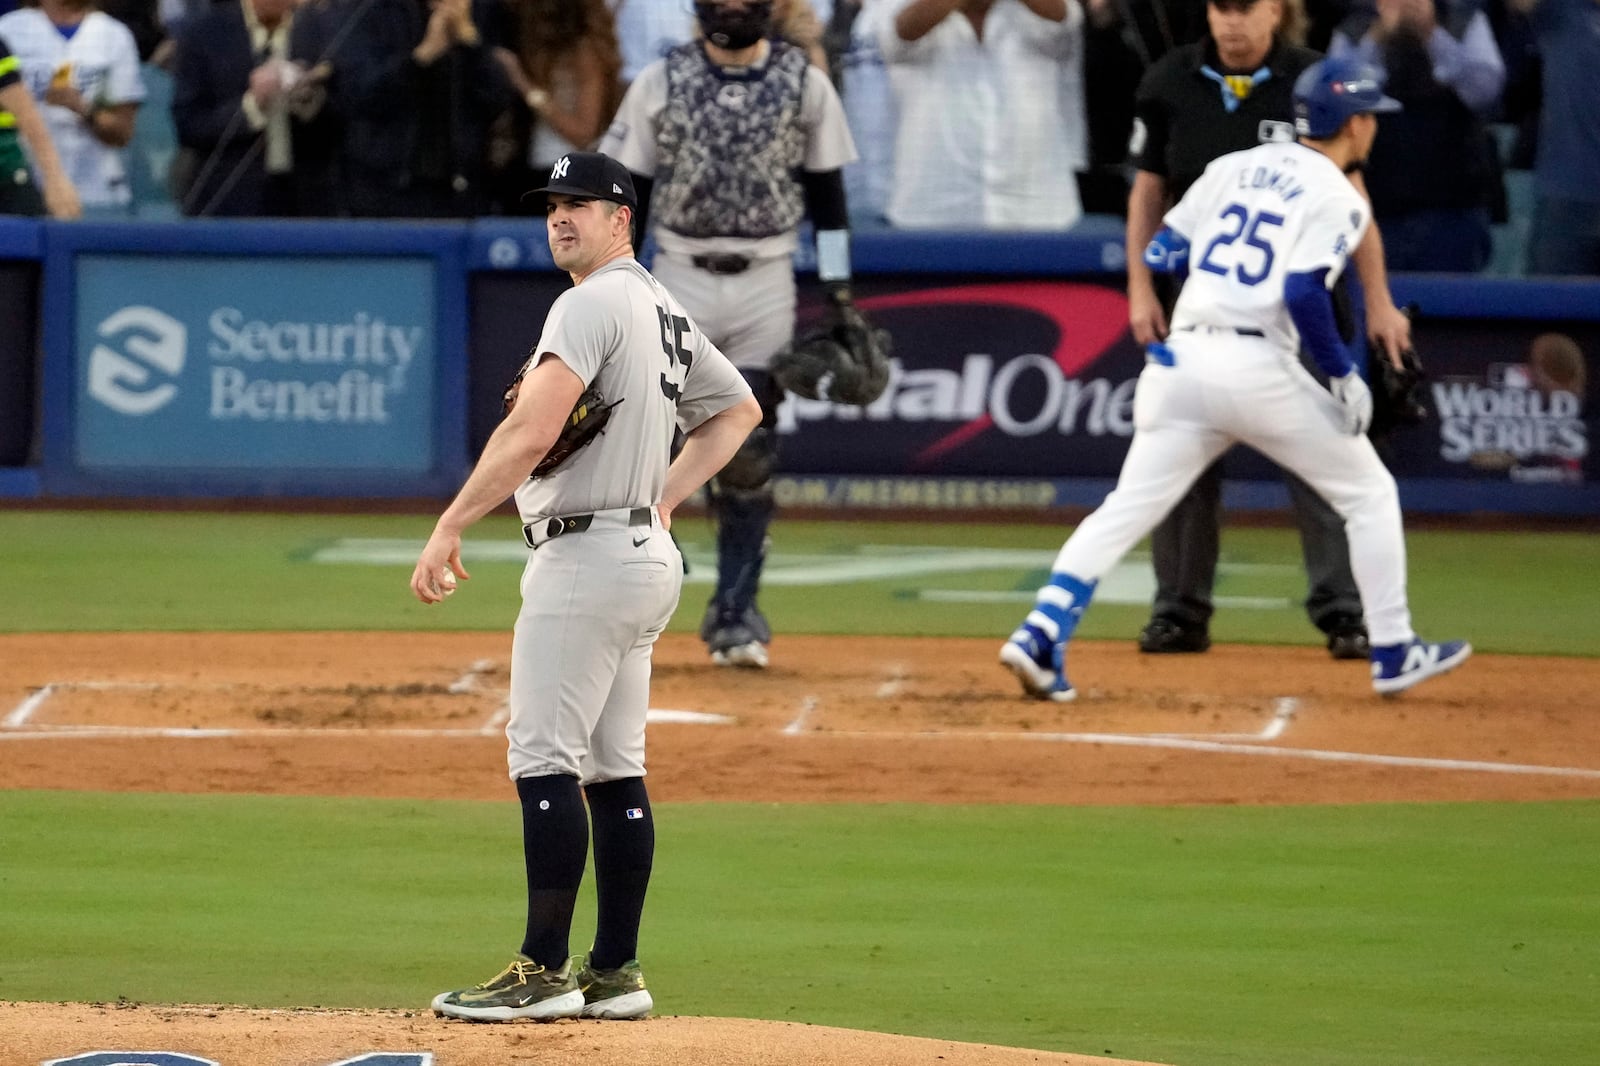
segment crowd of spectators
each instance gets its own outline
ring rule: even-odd
[[[128,147],[141,123],[169,123],[178,144],[167,184],[183,215],[446,218],[526,214],[522,195],[561,153],[597,144],[629,83],[646,64],[697,33],[692,0],[0,0],[0,35],[43,118],[76,202],[28,151],[42,196],[5,199],[65,216],[114,217],[131,211]],[[846,172],[851,214],[859,224],[917,228],[1070,229],[1085,212],[1126,215],[1135,103],[1142,77],[1163,55],[1207,37],[1206,0],[776,0],[772,31],[801,46],[839,88],[861,156]],[[1296,12],[1293,43],[1336,54],[1354,51],[1387,73],[1389,90],[1407,109],[1384,121],[1366,176],[1391,269],[1478,271],[1490,261],[1492,226],[1510,220],[1506,168],[1533,171],[1527,259],[1530,272],[1600,274],[1600,109],[1589,73],[1600,58],[1600,0],[1282,0]],[[171,79],[171,115],[140,112],[154,70]],[[17,124],[0,110],[0,140]]]

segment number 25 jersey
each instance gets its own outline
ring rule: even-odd
[[[1259,331],[1276,346],[1297,351],[1300,338],[1284,304],[1284,281],[1290,275],[1327,269],[1326,284],[1332,288],[1369,223],[1370,208],[1338,166],[1324,154],[1299,144],[1266,144],[1217,158],[1165,217],[1166,225],[1189,240],[1189,272],[1171,319],[1173,332],[1209,325],[1243,332]]]

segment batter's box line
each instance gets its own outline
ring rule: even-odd
[[[84,724],[51,724],[32,722],[32,716],[54,694],[68,690],[155,690],[170,688],[226,690],[241,687],[236,683],[215,683],[200,685],[175,685],[171,683],[75,681],[46,683],[27,697],[0,721],[0,740],[155,737],[188,739],[289,736],[343,736],[434,738],[438,739],[491,737],[500,735],[511,716],[508,693],[487,721],[473,729],[310,726],[232,727],[201,727],[115,726]],[[732,716],[689,710],[650,708],[647,712],[647,722],[700,725],[723,725],[735,722]],[[492,662],[484,660],[474,664],[473,672],[482,672],[494,667]],[[458,694],[481,696],[486,693],[469,685]]]
[[[1274,713],[1265,726],[1256,733],[1162,733],[1149,735],[1161,739],[1171,739],[1202,740],[1220,742],[1269,742],[1279,739],[1286,731],[1290,721],[1299,710],[1299,700],[1293,697],[1279,697],[1273,701]]]
[[[322,735],[382,735],[450,738],[493,736],[501,730],[511,716],[508,694],[484,724],[474,729],[412,729],[337,727],[276,727],[192,728],[141,726],[102,726],[78,724],[38,724],[31,719],[53,695],[67,691],[157,691],[165,688],[186,691],[226,691],[246,687],[237,681],[190,684],[169,682],[96,681],[48,682],[25,698],[0,721],[0,740],[30,737],[95,736],[231,737],[311,734]],[[450,695],[482,696],[487,693],[476,687],[476,677],[494,667],[492,660],[480,660],[446,689]]]
[[[1409,756],[1329,750],[1261,746],[1253,744],[1157,735],[1133,735],[1098,733],[951,732],[841,731],[804,732],[805,737],[944,741],[997,740],[1158,748],[1224,754],[1436,770],[1595,779],[1600,779],[1600,769]]]

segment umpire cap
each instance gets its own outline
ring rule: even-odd
[[[637,212],[637,197],[630,173],[620,162],[602,153],[590,152],[571,152],[562,156],[553,166],[547,184],[530,192],[528,196],[544,200],[550,192],[588,199],[602,199],[622,204]]]
[[[1294,88],[1295,126],[1298,135],[1321,140],[1334,137],[1348,118],[1358,114],[1400,111],[1400,102],[1383,94],[1385,75],[1377,68],[1348,55],[1323,59],[1304,70],[1297,79]]]

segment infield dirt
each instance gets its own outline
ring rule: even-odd
[[[780,637],[767,672],[715,669],[691,635],[668,634],[657,650],[652,707],[727,719],[717,724],[658,721],[650,727],[651,796],[658,802],[696,801],[1098,804],[1247,804],[1551,799],[1600,796],[1600,717],[1593,714],[1600,660],[1478,655],[1459,671],[1390,701],[1371,695],[1364,664],[1332,662],[1321,649],[1218,646],[1202,656],[1140,656],[1130,641],[1076,646],[1072,671],[1081,699],[1066,706],[1023,701],[996,662],[994,640]],[[508,795],[502,736],[508,635],[496,633],[161,634],[0,634],[0,788],[277,793],[500,800]],[[775,1023],[667,1016],[631,1025],[584,1022],[483,1027],[434,1019],[425,1012],[264,1011],[189,1007],[0,1004],[0,1066],[21,1066],[87,1048],[158,1046],[211,1057],[229,1066],[307,1066],[386,1046],[431,1047],[438,1066],[574,1060],[593,1066],[940,1064],[1103,1063],[1110,1060]]]

